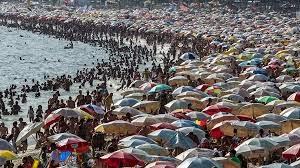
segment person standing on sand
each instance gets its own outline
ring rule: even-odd
[[[33,122],[34,118],[34,111],[32,106],[30,106],[28,110],[28,114],[27,117],[28,117],[30,122]]]
[[[105,110],[108,111],[111,109],[111,105],[113,104],[113,93],[110,93],[105,99]]]
[[[76,97],[75,102],[77,101],[77,107],[82,106],[80,105],[84,105],[85,101],[84,100],[84,95],[82,94],[82,90],[79,90],[79,95]]]
[[[6,125],[2,122],[0,125],[0,138],[5,139],[6,139],[6,137],[8,134],[8,128],[4,126]]]
[[[20,132],[20,129],[19,129],[17,121],[16,121],[14,122],[13,123],[13,128],[11,129],[12,143],[15,149],[17,149],[16,142],[18,136]]]
[[[70,108],[75,108],[75,101],[73,101],[71,96],[69,96],[69,99],[67,101],[67,107]]]

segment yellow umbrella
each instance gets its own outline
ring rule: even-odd
[[[88,113],[80,109],[78,108],[80,107],[76,108],[76,112],[77,111],[84,116],[85,119],[94,119],[94,117]]]
[[[138,109],[141,111],[148,113],[154,112],[158,110],[160,106],[160,102],[158,101],[142,101],[137,103],[132,107]]]
[[[282,121],[281,123],[281,127],[282,133],[288,133],[294,129],[300,127],[300,119],[293,119],[291,120]]]
[[[12,160],[16,159],[17,155],[14,153],[8,150],[0,150],[0,158],[2,158],[6,160]]]
[[[221,127],[220,125],[220,130],[222,131],[224,135],[229,136],[234,136],[234,130],[237,130],[236,135],[239,137],[243,137],[254,136],[258,133],[259,129],[260,128],[253,123],[248,121],[239,121],[235,120],[222,125]]]
[[[197,110],[201,110],[205,108],[204,103],[202,102],[198,99],[194,97],[184,97],[179,99],[184,100],[189,103],[192,104],[192,108]]]
[[[245,115],[251,117],[253,117],[254,118],[267,113],[270,109],[269,107],[259,103],[253,103],[246,105],[242,106],[239,110],[239,114],[241,115]]]
[[[137,129],[134,125],[128,122],[120,120],[116,120],[111,122],[98,125],[95,129],[96,132],[100,132],[110,134],[121,134],[125,135],[128,134],[132,134],[136,133]]]

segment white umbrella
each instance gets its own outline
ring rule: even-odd
[[[16,145],[20,145],[22,141],[26,140],[29,136],[37,132],[43,127],[44,123],[42,122],[36,122],[34,123],[30,123],[24,127],[22,131],[19,134],[16,141]]]

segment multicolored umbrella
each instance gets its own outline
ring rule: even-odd
[[[80,138],[76,138],[72,137],[73,138],[67,138],[57,142],[56,143],[57,146],[60,151],[67,151],[79,153],[84,153],[88,151],[89,151],[89,143],[86,141]]]
[[[300,144],[295,144],[297,145],[292,146],[283,152],[282,153],[282,157],[288,160],[292,159],[297,158],[300,156]]]
[[[13,160],[17,158],[17,155],[13,152],[9,150],[0,150],[0,159],[9,160]]]
[[[296,92],[292,94],[288,97],[288,99],[286,100],[291,101],[295,101],[300,102],[300,92]]]
[[[293,107],[286,109],[279,114],[282,115],[282,116],[287,118],[288,119],[300,119],[300,107]]]
[[[104,108],[93,104],[86,104],[88,105],[84,105],[80,106],[80,109],[88,113],[89,113],[89,114],[94,116],[98,114],[103,115],[105,112]]]
[[[120,120],[116,120],[108,123],[101,124],[93,129],[97,132],[100,132],[108,134],[117,134],[117,135],[121,134],[126,135],[131,134],[135,134],[137,130],[136,126],[128,122]]]
[[[235,149],[238,155],[239,154],[240,154],[245,157],[250,158],[248,157],[253,158],[258,158],[266,155],[268,153],[266,153],[264,148],[262,147],[252,145],[242,144],[244,145],[240,145],[237,147]]]
[[[149,126],[160,122],[159,120],[154,118],[151,116],[143,116],[145,117],[140,117],[135,119],[131,121],[132,124],[136,126]]]
[[[76,135],[69,133],[58,133],[60,134],[56,134],[48,137],[47,139],[51,142],[56,142],[61,141],[68,138],[81,138]]]
[[[189,91],[194,91],[194,88],[190,86],[183,86],[176,88],[172,93],[172,94],[174,97],[182,93]]]
[[[215,114],[219,112],[230,112],[228,113],[232,112],[232,109],[226,106],[218,105],[212,105],[207,107],[202,111],[209,115],[211,115]]]
[[[139,88],[145,92],[149,92],[152,88],[156,86],[157,84],[153,82],[148,82],[143,84],[139,87]]]

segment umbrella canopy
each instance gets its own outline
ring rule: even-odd
[[[257,125],[261,128],[265,130],[271,130],[273,132],[279,132],[281,129],[281,125],[272,121],[258,121],[260,122],[254,123]]]
[[[132,117],[133,116],[139,115],[144,113],[132,107],[126,106],[125,107],[121,107],[117,108],[112,111],[113,114],[125,116],[129,113]]]
[[[142,144],[135,147],[136,148],[142,150],[151,155],[167,156],[169,155],[169,151],[166,149],[156,144]]]
[[[283,121],[280,123],[282,127],[282,132],[287,133],[288,133],[294,129],[300,127],[300,119],[289,119],[291,120],[287,120]]]
[[[288,99],[286,100],[291,101],[295,101],[300,102],[300,92],[296,92],[292,94],[288,97]]]
[[[172,162],[168,161],[158,161],[151,163],[146,166],[145,168],[176,168],[176,164]]]
[[[178,86],[187,85],[189,81],[186,77],[182,76],[176,76],[171,78],[168,80],[168,81],[171,86],[176,86],[177,85]]]
[[[284,163],[272,163],[272,164],[260,166],[259,168],[294,168],[294,167]]]
[[[298,160],[294,162],[289,165],[293,167],[295,168],[299,168],[300,166],[300,160]]]
[[[165,129],[169,129],[173,130],[177,129],[177,127],[169,123],[163,122],[164,123],[159,123],[151,125],[150,128],[154,130]]]
[[[142,101],[137,103],[132,107],[140,110],[143,112],[150,113],[155,112],[159,109],[160,105],[160,102],[158,101]]]
[[[194,88],[190,86],[183,86],[176,88],[172,93],[172,94],[174,97],[182,93],[189,91],[194,91]]]
[[[221,122],[224,121],[233,120],[237,120],[239,119],[235,116],[229,113],[224,112],[220,112],[218,113],[217,113],[211,116],[211,119],[207,121],[207,128],[209,129],[213,128],[216,124]]]
[[[211,115],[215,114],[219,112],[232,112],[232,109],[226,106],[218,105],[212,105],[207,107],[202,111],[205,112],[207,114]]]
[[[121,93],[120,95],[125,97],[125,96],[135,93],[144,93],[144,91],[139,88],[130,88],[126,90]]]
[[[172,149],[178,148],[183,149],[189,149],[195,147],[196,147],[196,145],[189,137],[185,136],[186,135],[180,132],[176,132],[175,135],[168,140],[164,145],[165,146]]]
[[[159,120],[154,118],[151,116],[143,116],[145,117],[140,117],[135,119],[131,121],[132,124],[138,126],[148,126],[159,123],[160,122]]]
[[[17,155],[13,152],[9,150],[0,150],[0,159],[9,160],[13,160],[17,158]]]
[[[67,151],[80,153],[84,153],[88,151],[89,149],[89,143],[86,141],[80,138],[76,138],[72,137],[73,138],[67,138],[57,142],[56,143],[57,146],[60,151]]]
[[[99,114],[103,115],[105,112],[104,108],[93,104],[86,104],[88,105],[84,105],[80,106],[80,109],[90,114],[91,115],[95,115]]]
[[[191,105],[191,108],[198,110],[203,110],[201,109],[205,108],[205,106],[203,102],[196,98],[192,97],[182,97],[184,98],[180,98],[179,100],[183,100],[187,102],[187,103]]]
[[[171,123],[179,119],[169,114],[159,114],[152,117],[154,117],[154,118],[159,120],[160,122],[164,122]]]
[[[204,120],[205,121],[209,119],[210,117],[211,116],[207,114],[202,112],[193,111],[186,114],[188,116],[193,120]]]
[[[165,105],[165,106],[168,110],[169,111],[173,111],[177,109],[179,109],[188,108],[188,104],[187,101],[183,100],[179,100],[181,99],[177,100],[174,100]]]
[[[152,88],[151,89],[149,92],[150,93],[156,93],[164,91],[171,91],[172,89],[173,88],[169,86],[164,84],[159,84],[157,85]]]
[[[279,114],[282,115],[282,116],[287,118],[288,119],[300,119],[300,107],[291,107],[287,109],[286,109]]]
[[[283,116],[277,114],[271,113],[267,113],[269,114],[264,114],[256,118],[257,121],[272,121],[278,123],[282,121],[287,120],[287,118]]]
[[[211,159],[204,157],[192,157],[194,158],[190,158],[181,163],[177,168],[206,168],[211,167],[209,168],[213,167],[220,168],[223,166],[220,165],[215,161]]]
[[[116,102],[115,105],[121,107],[128,106],[132,107],[133,106],[139,102],[137,99],[131,98],[125,98],[123,99],[122,99]]]
[[[48,128],[49,127],[53,124],[59,121],[61,117],[61,115],[55,114],[50,114],[44,119],[43,123],[44,121],[44,128]]]
[[[197,91],[199,92],[193,91],[185,91],[187,92],[183,92],[176,96],[176,98],[180,99],[178,98],[188,97],[192,97],[200,99],[207,97],[208,97],[208,94],[204,93],[206,92]]]
[[[237,154],[240,154],[245,157],[252,157],[257,158],[263,156],[267,155],[266,154],[265,149],[262,147],[252,145],[242,144],[244,145],[239,145],[239,146],[235,148]]]
[[[266,106],[262,104],[258,103],[250,103],[252,104],[248,104],[243,106],[239,109],[239,113],[240,115],[244,115],[249,116],[254,118],[262,115],[267,113],[269,111],[269,107]]]
[[[101,159],[105,164],[110,166],[113,167],[133,167],[137,165],[143,166],[144,164],[145,163],[132,154],[127,153],[123,151],[115,151],[117,152],[110,153],[101,157]]]
[[[0,138],[0,150],[3,150],[16,151],[12,145],[8,142],[5,140]]]
[[[222,168],[240,168],[240,164],[234,161],[229,158],[221,157],[214,157],[216,158],[211,158],[218,163],[224,167]]]
[[[139,87],[139,88],[145,92],[149,92],[152,88],[156,86],[157,84],[153,82],[148,82],[143,84]]]
[[[205,134],[207,134],[202,130],[198,128],[192,127],[182,127],[184,128],[180,128],[175,131],[178,131],[184,133],[185,135],[189,135],[187,134],[192,133],[198,137],[199,141],[203,138],[205,138]]]
[[[177,128],[188,127],[193,127],[201,129],[200,126],[198,126],[195,122],[188,120],[178,120],[172,123],[172,125],[179,127]]]
[[[133,148],[139,145],[146,144],[147,144],[149,143],[143,140],[137,139],[130,139],[132,140],[124,141],[121,142],[117,145],[120,146],[122,148],[126,148],[133,147]]]
[[[69,133],[58,133],[60,134],[56,134],[48,137],[48,140],[51,142],[56,142],[69,138],[81,138],[76,135]]]
[[[265,149],[266,150],[271,150],[277,147],[279,144],[274,141],[273,141],[269,138],[253,138],[249,139],[245,141],[240,145],[242,145],[246,144],[247,145],[252,145],[257,147],[261,147]]]
[[[199,58],[199,56],[194,53],[188,52],[183,54],[179,57],[181,60],[187,61],[185,60],[194,60]]]
[[[166,129],[162,129],[154,131],[149,134],[148,133],[148,137],[149,137],[154,140],[160,142],[164,142],[168,141],[170,137],[174,136],[176,132],[174,130]]]
[[[116,120],[108,123],[101,124],[95,128],[96,133],[97,132],[100,132],[108,134],[118,134],[116,135],[122,134],[126,135],[127,134],[132,134],[136,133],[136,126],[128,122],[120,120]]]
[[[212,158],[214,155],[215,151],[210,149],[204,148],[191,148],[193,149],[189,149],[176,156],[176,158],[182,161],[183,161],[189,158],[196,157],[205,157]]]
[[[139,159],[147,161],[151,161],[151,156],[149,156],[149,154],[142,150],[134,148],[130,147],[132,148],[124,148],[117,151],[128,153],[131,154],[135,156]]]
[[[74,117],[72,118],[84,117],[84,115],[77,110],[76,109],[66,108],[61,108],[59,109],[58,109],[52,112],[52,114],[54,114],[66,117]]]
[[[19,134],[16,141],[16,145],[20,145],[22,141],[26,140],[29,136],[39,131],[42,127],[43,126],[43,122],[36,122],[34,123],[30,123],[24,127],[20,133]]]
[[[225,95],[220,98],[225,99],[238,103],[239,102],[243,102],[244,100],[245,99],[241,96],[237,94],[229,94]]]
[[[296,128],[291,131],[289,132],[292,134],[296,134],[300,136],[300,128]]]
[[[265,96],[261,97],[255,100],[259,101],[258,102],[266,104],[275,100],[280,100],[276,97],[270,96]]]
[[[146,81],[140,80],[137,80],[133,81],[130,85],[131,88],[137,88],[144,84],[144,83],[148,83]]]
[[[146,141],[148,143],[153,144],[157,143],[155,141],[148,137],[147,137],[140,135],[131,135],[133,136],[129,136],[124,138],[119,141],[120,142],[124,142],[129,141],[135,139]]]

